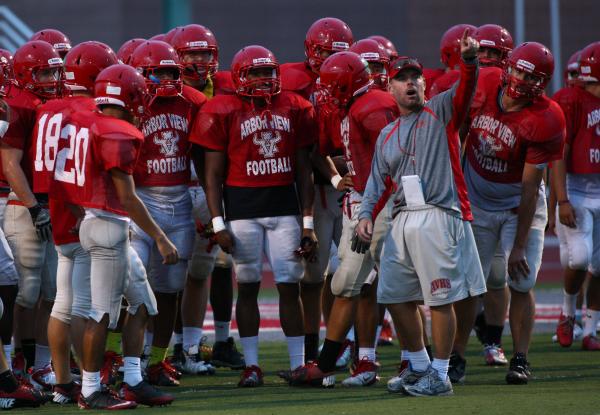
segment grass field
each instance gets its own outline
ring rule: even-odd
[[[508,386],[504,382],[505,368],[485,368],[474,338],[471,343],[471,351],[468,355],[467,380],[464,386],[455,386],[455,396],[440,398],[411,398],[387,393],[385,381],[395,374],[395,368],[400,357],[397,346],[379,348],[379,359],[382,366],[382,380],[372,388],[346,389],[338,385],[335,389],[301,388],[291,388],[276,376],[277,370],[287,368],[287,349],[284,343],[276,342],[262,344],[260,352],[261,364],[265,372],[265,387],[253,389],[240,389],[236,387],[239,371],[220,370],[213,377],[183,377],[182,386],[170,390],[176,395],[176,400],[172,406],[165,408],[151,408],[139,407],[135,413],[204,414],[370,414],[406,414],[411,413],[452,415],[489,414],[600,414],[600,353],[580,351],[578,342],[570,349],[562,349],[550,341],[550,334],[535,335],[530,358],[535,379],[525,386]],[[64,414],[79,412],[76,406],[60,407],[48,404],[35,412]],[[341,373],[337,376],[338,384],[347,374]],[[504,338],[505,344],[510,344],[510,338]]]

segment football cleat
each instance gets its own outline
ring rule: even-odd
[[[341,370],[345,369],[352,361],[354,353],[354,342],[346,339],[343,344],[342,348],[338,357],[336,361],[336,369]]]
[[[229,337],[226,342],[215,342],[212,351],[212,365],[219,367],[228,367],[234,370],[239,370],[245,367],[244,355],[237,350],[233,337]]]
[[[562,347],[570,347],[573,342],[575,321],[574,317],[570,316],[566,316],[561,313],[558,324],[556,330],[556,334],[558,342]]]
[[[158,386],[163,386],[172,387],[179,386],[179,382],[172,374],[174,369],[170,367],[166,361],[162,361],[155,364],[151,365],[146,369],[147,379],[150,384]]]
[[[410,385],[406,385],[404,388],[405,392],[410,395],[419,397],[424,396],[448,396],[453,395],[453,391],[452,384],[449,378],[447,377],[443,380],[439,378],[438,372],[430,366],[423,376],[420,377],[418,381]]]
[[[137,407],[137,403],[132,401],[124,400],[119,397],[108,389],[103,389],[103,390],[95,392],[88,397],[87,398],[80,394],[78,401],[78,405],[80,409],[93,409],[118,410],[133,409]]]
[[[262,386],[264,383],[262,370],[257,366],[253,365],[245,368],[238,383],[238,387],[255,387]]]
[[[378,375],[377,377],[378,366],[376,363],[369,360],[366,357],[360,360],[356,369],[353,373],[352,376],[342,381],[342,386],[350,387],[363,386],[370,386],[376,383],[379,379]]]
[[[600,341],[596,336],[592,335],[588,335],[583,338],[582,343],[582,349],[588,351],[599,351],[600,349]]]
[[[183,344],[179,343],[175,343],[173,347],[173,355],[167,359],[172,367],[174,367],[177,371],[181,372],[185,371],[183,369],[184,360],[183,351]]]
[[[40,390],[50,391],[56,383],[56,377],[51,365],[49,364],[43,368],[35,370],[32,368],[29,369],[30,379],[32,386],[37,389]]]
[[[386,346],[393,345],[393,332],[392,327],[389,321],[387,319],[383,321],[383,323],[382,328],[377,343],[378,346]]]
[[[171,404],[174,400],[173,396],[156,388],[146,381],[142,381],[137,385],[132,387],[126,383],[122,383],[119,393],[120,398],[127,401],[133,401],[139,404],[150,406],[165,406]]]
[[[411,385],[417,382],[420,378],[426,374],[426,371],[420,372],[413,370],[411,363],[407,361],[408,362],[406,368],[402,370],[398,376],[393,377],[389,380],[387,384],[387,388],[390,393],[406,393],[404,388],[408,385]]]
[[[23,377],[26,373],[26,367],[24,354],[21,352],[17,352],[14,356],[12,360],[12,370],[15,376],[18,377]]]
[[[169,374],[176,379],[180,379],[182,377],[182,373],[173,366],[168,359],[164,359],[165,368]]]
[[[484,357],[486,365],[491,366],[504,366],[508,364],[508,362],[505,356],[503,349],[498,345],[493,344],[491,345],[484,345]]]
[[[46,403],[47,399],[43,392],[40,391],[21,382],[13,392],[8,392],[0,390],[0,409],[10,409],[28,407],[38,407]]]
[[[81,385],[72,381],[71,389],[67,389],[60,385],[54,385],[52,395],[52,402],[59,404],[64,404],[77,403],[79,396],[81,392]]]
[[[509,384],[527,384],[531,374],[529,367],[529,363],[526,358],[524,354],[518,353],[510,360],[510,364],[508,372],[506,376],[506,382]]]
[[[119,374],[119,367],[123,366],[123,361],[121,356],[117,353],[113,351],[106,351],[104,354],[104,361],[100,371],[101,383],[105,385],[115,385],[117,381]]]
[[[213,347],[206,343],[208,339],[207,336],[203,336],[200,341],[200,343],[199,347],[201,360],[207,362],[207,363],[211,361],[212,360],[213,352]]]
[[[199,359],[200,355],[198,346],[197,345],[190,347],[187,351],[183,350],[183,371],[188,374],[201,375],[214,374],[215,371],[213,366],[206,363]]]
[[[466,360],[459,355],[457,353],[453,352],[450,357],[448,375],[451,383],[463,384],[465,380],[466,376]]]
[[[335,386],[335,377],[333,373],[326,373],[321,371],[316,362],[309,362],[292,371],[289,382],[291,386],[320,386],[328,388]]]

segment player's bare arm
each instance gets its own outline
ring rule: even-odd
[[[317,168],[325,177],[329,179],[333,186],[339,191],[344,191],[349,190],[353,187],[352,176],[347,172],[343,177],[336,167],[334,162],[330,156],[325,156],[319,153],[318,148],[315,147],[312,152],[311,159],[313,166]]]
[[[316,259],[317,247],[317,239],[314,230],[314,226],[312,222],[313,214],[314,192],[314,183],[310,159],[310,153],[308,149],[304,148],[296,151],[296,183],[298,190],[302,210],[303,222],[302,238],[300,242],[300,254],[309,261],[313,261]]]
[[[205,189],[208,207],[212,218],[213,228],[217,242],[223,251],[231,254],[234,249],[234,241],[232,235],[225,227],[223,219],[222,194],[222,189],[226,163],[226,154],[218,151],[205,151],[205,173],[206,187]]]
[[[135,185],[132,176],[114,167],[110,172],[119,200],[134,222],[145,232],[152,237],[156,244],[165,264],[175,264],[178,260],[178,253],[176,248],[166,236],[151,217],[146,208],[135,192]]]
[[[576,218],[574,210],[568,199],[566,184],[566,161],[570,155],[570,145],[565,143],[563,159],[558,160],[554,162],[551,170],[552,178],[552,189],[556,197],[555,202],[558,206],[559,218],[560,222],[565,225],[572,228],[576,228]],[[550,215],[555,215],[556,205],[550,204],[549,209]]]
[[[20,164],[23,156],[23,151],[5,144],[1,144],[2,163],[4,175],[9,183],[13,192],[17,195],[18,199],[28,208],[33,207],[38,203],[29,185],[26,177]]]

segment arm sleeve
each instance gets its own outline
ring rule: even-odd
[[[566,90],[561,90],[554,95],[553,100],[558,103],[564,114],[566,123],[566,135],[565,140],[567,144],[572,145],[573,139],[577,135],[579,123],[578,122],[579,116],[577,101],[576,99],[572,99]]]
[[[100,140],[96,140],[98,153],[101,166],[106,171],[117,168],[128,174],[133,174],[139,153],[141,141],[135,138],[130,138],[119,135],[110,134],[112,135],[103,136]]]
[[[7,131],[1,139],[1,142],[11,147],[21,150],[25,150],[26,141],[32,132],[32,128],[35,122],[35,114],[22,108],[17,107],[10,109],[9,125]]]
[[[223,119],[223,115],[206,109],[209,105],[205,105],[203,109],[196,115],[190,136],[190,142],[197,144],[211,150],[220,151],[224,151],[227,149],[228,141],[228,136],[225,129]]]
[[[299,113],[299,118],[297,123],[298,129],[298,148],[312,146],[315,142],[319,134],[319,128],[315,111],[312,105],[309,104],[303,107]]]
[[[377,204],[386,190],[386,182],[390,181],[389,169],[383,157],[384,144],[386,135],[382,132],[379,136],[373,157],[371,168],[371,172],[368,179],[361,203],[361,209],[359,215],[359,220],[365,218],[372,218]]]

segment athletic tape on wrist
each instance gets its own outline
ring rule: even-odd
[[[226,228],[223,217],[222,216],[218,216],[213,218],[212,219],[212,224],[214,233],[217,233],[226,229]]]
[[[303,229],[309,229],[314,230],[314,218],[311,216],[304,216],[303,219]]]
[[[333,186],[333,187],[337,189],[338,184],[341,182],[342,178],[339,174],[334,176],[333,176],[330,181]]]

